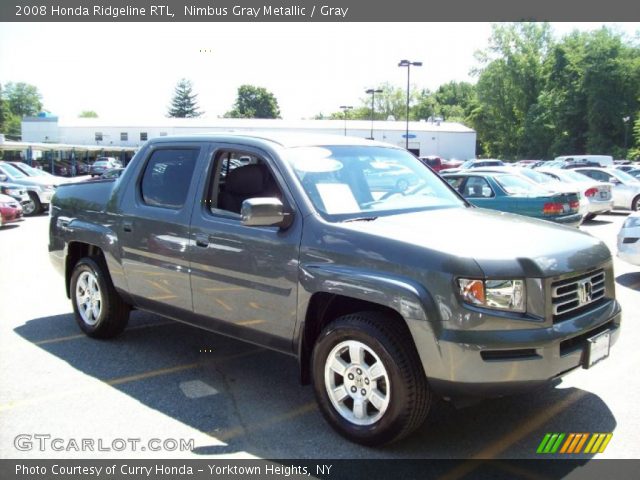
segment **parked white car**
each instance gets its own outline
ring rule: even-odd
[[[585,216],[585,220],[590,220],[601,214],[611,211],[614,207],[614,203],[612,193],[612,184],[598,181],[574,170],[555,168],[546,168],[542,167],[536,169],[536,171],[563,182],[579,190],[587,201],[587,212]]]
[[[596,180],[613,184],[612,193],[614,204],[614,208],[626,209],[635,211],[640,210],[640,181],[634,177],[620,170],[613,168],[579,168],[574,170]]]
[[[617,236],[617,246],[618,252],[617,254],[619,258],[629,263],[640,266],[640,212],[635,212],[630,214],[623,224]]]
[[[580,163],[593,162],[598,164],[603,167],[613,167],[614,164],[613,157],[609,155],[590,155],[577,155],[559,156],[554,159],[557,161],[562,161],[568,163],[576,162]]]

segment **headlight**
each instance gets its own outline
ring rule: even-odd
[[[469,279],[458,279],[459,292],[464,302],[474,305],[493,309],[509,311],[524,312],[526,308],[526,302],[524,280],[491,280]]]
[[[625,221],[622,228],[631,228],[640,226],[640,216],[629,216]]]

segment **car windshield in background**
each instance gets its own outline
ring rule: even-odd
[[[502,174],[494,176],[495,181],[499,184],[508,195],[521,196],[528,196],[532,195],[539,196],[544,196],[548,195],[548,192],[530,181],[518,176],[510,174]]]
[[[107,161],[97,161],[92,165],[97,166],[106,166],[110,163]]]
[[[616,170],[611,172],[613,176],[617,177],[617,178],[626,183],[630,182],[633,183],[638,183],[639,181],[637,178],[621,170]]]
[[[288,149],[286,157],[305,191],[317,210],[330,220],[345,220],[351,218],[366,217],[436,208],[458,207],[466,204],[453,193],[441,179],[417,159],[405,151],[392,148],[360,146],[323,146],[321,147],[301,147]]]
[[[593,182],[593,179],[589,177],[578,172],[573,171],[569,170],[564,170],[560,172],[554,172],[554,176],[555,175],[564,181],[583,182],[588,181]]]
[[[27,175],[25,174],[17,168],[12,165],[8,164],[1,164],[2,168],[12,177],[15,179],[18,179],[27,178]]]

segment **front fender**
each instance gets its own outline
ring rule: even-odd
[[[431,295],[424,286],[408,278],[350,267],[333,265],[307,265],[300,268],[300,287],[298,291],[298,328],[296,334],[299,356],[303,358],[303,342],[306,313],[313,295],[320,292],[338,295],[378,304],[394,310],[403,318],[408,327],[426,373],[429,365],[442,362],[437,340],[442,324],[439,311]]]

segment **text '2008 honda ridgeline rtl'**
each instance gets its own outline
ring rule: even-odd
[[[576,229],[510,214],[474,208],[457,194],[440,177],[403,149],[377,142],[341,137],[246,134],[156,138],[143,146],[118,180],[60,186],[51,205],[49,255],[63,274],[79,327],[91,337],[110,338],[124,331],[131,308],[137,308],[293,355],[298,359],[302,382],[312,382],[322,414],[339,433],[354,441],[370,445],[384,444],[406,436],[424,422],[434,397],[491,396],[540,385],[579,367],[588,368],[606,357],[619,334],[621,311],[615,297],[611,254],[602,242]],[[249,304],[269,306],[258,312],[260,321],[248,321]],[[163,295],[152,285],[162,278]]]

